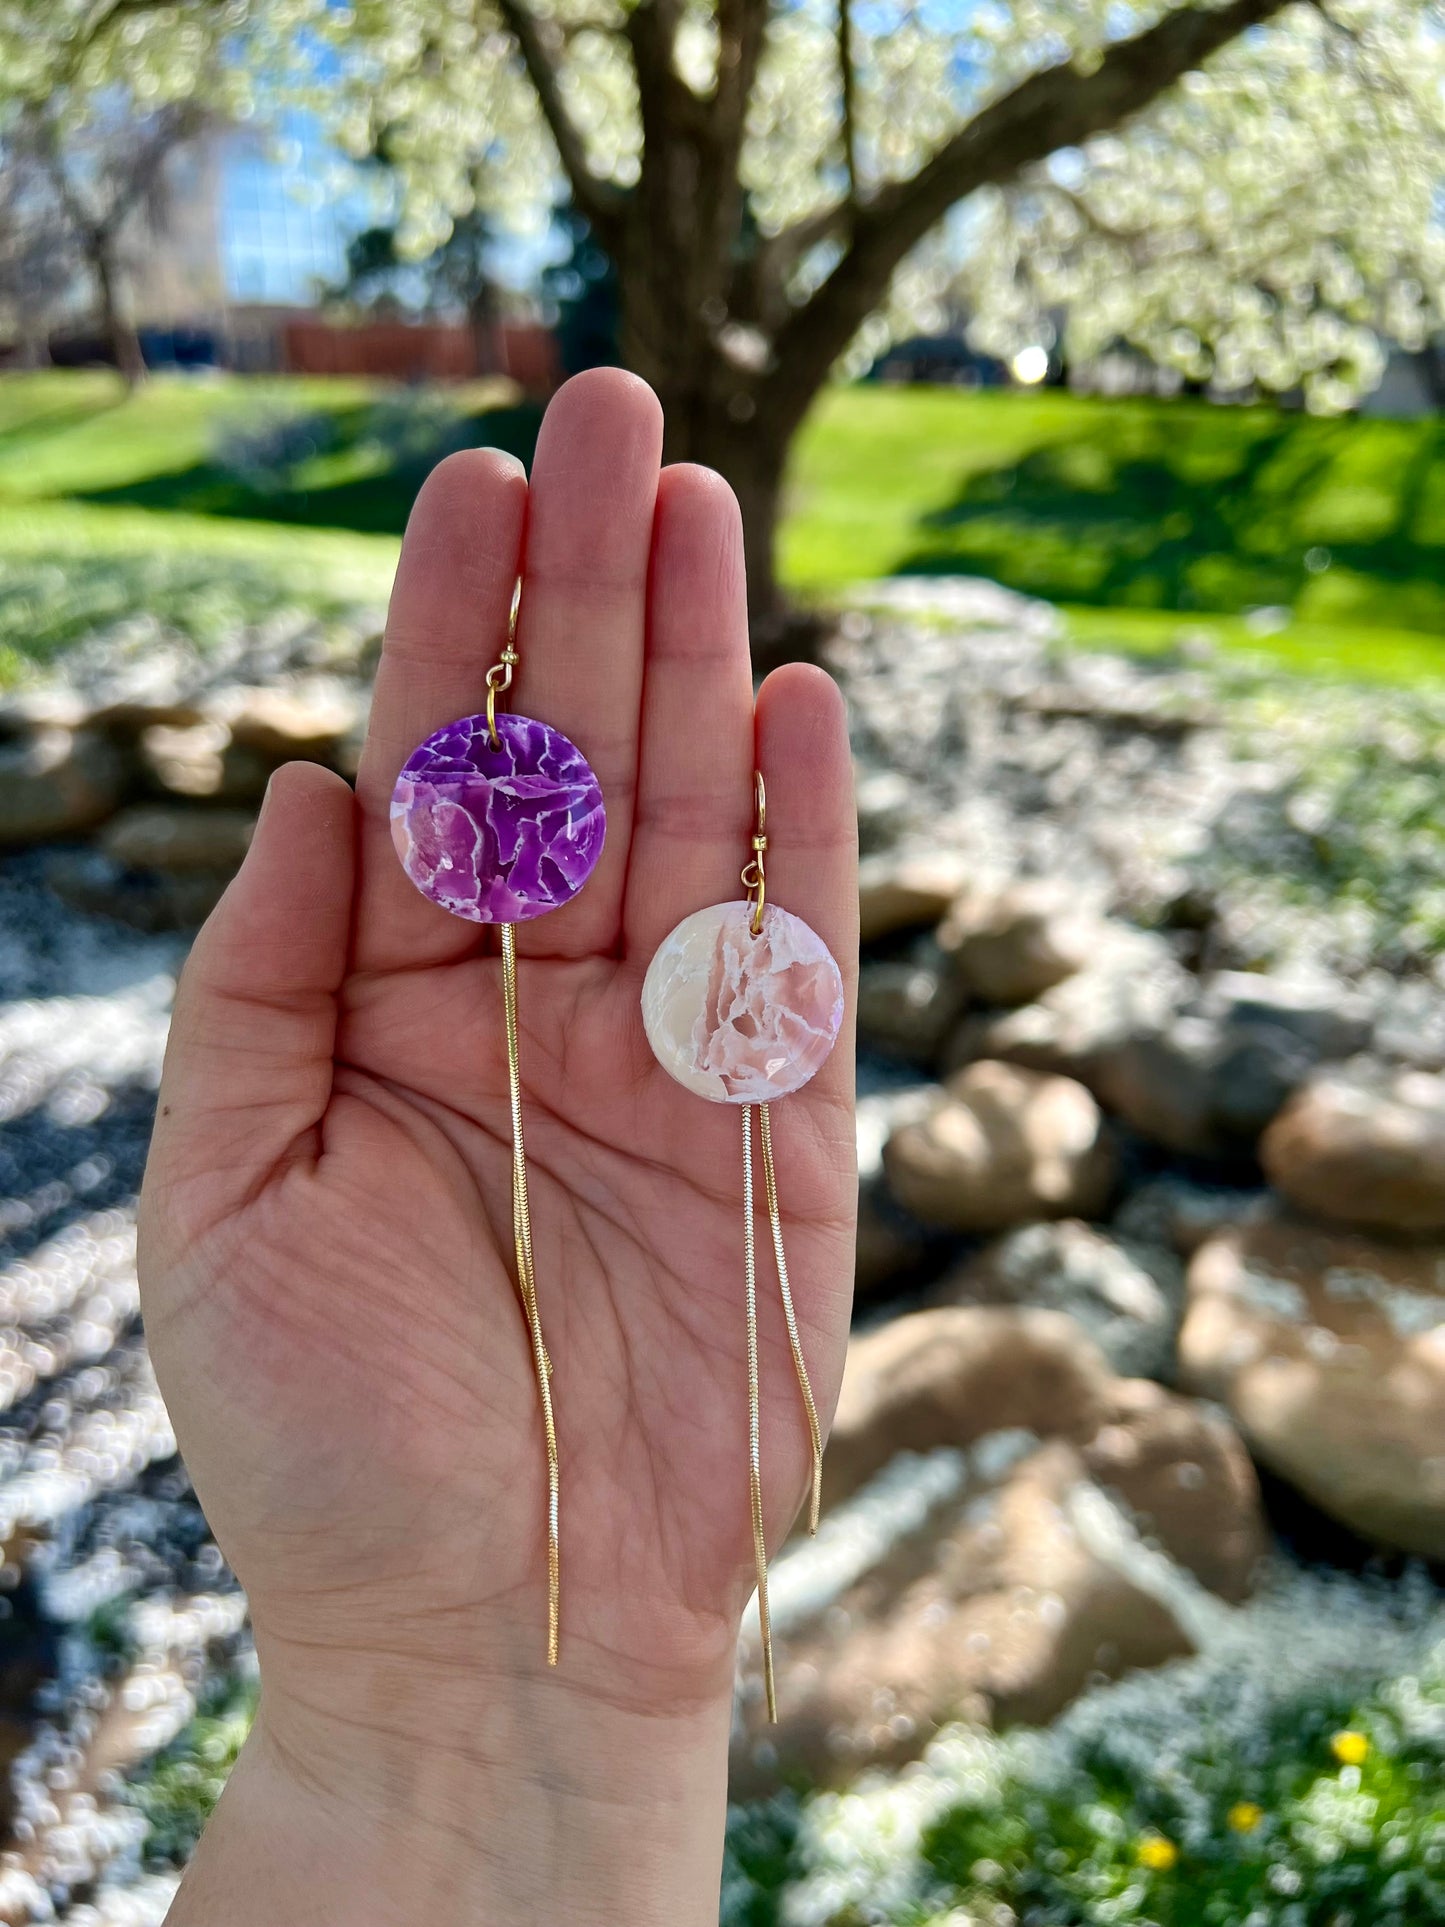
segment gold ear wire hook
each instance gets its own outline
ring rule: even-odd
[[[489,669],[486,676],[486,713],[489,742],[494,751],[500,747],[495,717],[497,698],[509,691],[512,685],[514,667],[521,660],[514,645],[521,591],[520,576],[514,585],[508,620],[508,637],[498,662]]]
[[[755,826],[751,841],[753,856],[741,874],[741,880],[754,907],[749,928],[754,936],[761,935],[766,898],[765,855],[768,844],[766,829],[767,807],[765,783],[761,771],[755,771]]]

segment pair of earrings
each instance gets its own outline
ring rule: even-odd
[[[544,1342],[533,1256],[518,1040],[515,926],[566,903],[582,888],[602,854],[606,812],[597,778],[577,746],[546,723],[498,710],[519,659],[512,639],[486,676],[486,710],[446,725],[421,742],[402,768],[391,802],[392,837],[406,873],[423,894],[457,917],[501,927],[505,1032],[513,1145],[512,1198],[516,1280],[536,1374],[547,1468],[548,1662],[558,1663],[560,1604],[560,1469],[553,1401],[553,1365]],[[755,1113],[767,1213],[787,1333],[812,1450],[810,1530],[818,1528],[822,1442],[788,1275],[772,1141],[770,1102],[802,1087],[826,1061],[842,1025],[844,988],[837,963],[808,924],[766,900],[767,815],[763,777],[756,774],[756,821],[740,899],[703,908],[684,918],[657,949],[642,986],[642,1014],[648,1041],[665,1071],[703,1099],[741,1106],[744,1310],[747,1386],[749,1495],[768,1717],[776,1718],[762,1495],[754,1164]]]

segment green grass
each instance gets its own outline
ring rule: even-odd
[[[1263,652],[1288,666],[1394,681],[1445,674],[1445,422],[1318,418],[1258,408],[1226,409],[1195,401],[1106,401],[1065,394],[859,388],[830,392],[816,410],[798,448],[781,545],[781,572],[801,594],[824,598],[859,578],[957,573],[984,575],[1063,606],[1078,640],[1148,651],[1170,647],[1183,633],[1204,632],[1222,648]],[[1251,611],[1285,611],[1284,626],[1260,628]]]
[[[861,386],[829,392],[808,421],[796,451],[779,551],[783,580],[802,599],[825,601],[861,578],[948,573],[982,574],[1063,606],[1073,638],[1088,644],[1157,652],[1191,632],[1311,673],[1405,683],[1441,675],[1445,660],[1445,423],[1318,418],[1194,402],[1100,401],[1055,392],[985,393]],[[106,372],[0,376],[0,681],[11,680],[129,609],[146,611],[205,647],[222,622],[261,619],[289,601],[320,612],[382,596],[410,503],[429,464],[451,448],[492,441],[529,455],[538,411],[511,404],[494,383],[419,393],[353,379],[157,379],[129,398]],[[1256,610],[1284,612],[1260,627]]]
[[[423,460],[440,440],[492,440],[529,450],[536,411],[511,405],[507,385],[481,381],[426,395],[357,379],[189,378],[157,377],[128,397],[112,375],[97,371],[0,376],[0,501],[74,499],[98,505],[401,533],[415,483],[404,444],[407,427],[424,428]],[[263,474],[257,487],[247,478],[243,445],[287,425],[303,429],[289,461]]]

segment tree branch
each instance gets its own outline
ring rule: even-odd
[[[850,0],[838,0],[838,48],[841,89],[841,131],[848,187],[848,202],[851,208],[858,205],[858,181],[856,111],[856,70]]]
[[[544,25],[531,13],[524,0],[496,0],[502,19],[515,41],[578,206],[609,251],[613,250],[624,197],[619,190],[594,172],[587,159],[584,140],[563,99],[558,70]]]
[[[807,303],[792,313],[774,341],[774,362],[758,401],[796,420],[870,312],[879,304],[898,265],[950,208],[983,186],[1007,184],[1024,168],[1061,149],[1080,144],[1134,116],[1233,39],[1282,10],[1289,0],[1231,0],[1220,8],[1180,7],[1135,38],[1109,45],[1094,72],[1085,74],[1066,62],[1035,73],[983,109],[908,180],[885,185],[855,217],[852,240],[834,272]]]

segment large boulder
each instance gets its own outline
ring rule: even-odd
[[[952,959],[959,978],[970,993],[991,1004],[1020,1005],[1031,1001],[1081,969],[1097,951],[1101,937],[1101,919],[1089,909],[1081,907],[1077,893],[1060,882],[1040,879],[1016,881],[997,889],[982,888],[965,891],[954,904],[937,932],[940,946]]]
[[[966,1447],[988,1434],[1012,1428],[1082,1440],[1094,1436],[1109,1411],[1113,1379],[1104,1360],[1072,1319],[1052,1311],[946,1306],[900,1316],[852,1341],[825,1462],[824,1499],[830,1507],[855,1491],[901,1451],[926,1452],[940,1446]]]
[[[127,789],[128,765],[123,752],[106,737],[82,730],[74,731],[56,724],[30,728],[0,743],[0,848],[21,846],[78,836],[106,820],[119,806]]]
[[[1145,1382],[1116,1379],[1073,1321],[1045,1312],[945,1308],[911,1314],[853,1341],[825,1474],[826,1511],[817,1543],[796,1540],[775,1565],[772,1586],[781,1725],[767,1728],[758,1698],[746,1703],[734,1753],[734,1790],[775,1783],[778,1770],[824,1781],[915,1756],[947,1720],[1047,1721],[1094,1678],[1189,1652],[1199,1624],[1248,1591],[1265,1544],[1254,1470],[1223,1415]]]
[[[915,1759],[942,1726],[953,1720],[1042,1723],[1052,1718],[1093,1679],[1185,1655],[1194,1648],[1190,1635],[1167,1600],[1138,1582],[1090,1517],[1089,1497],[1096,1493],[1077,1449],[1059,1440],[1034,1450],[1001,1476],[991,1476],[988,1461],[965,1468],[961,1492],[929,1511],[838,1594],[794,1606],[788,1561],[779,1562],[772,1585],[779,1723],[770,1727],[757,1697],[745,1703],[733,1747],[729,1788],[744,1797],[775,1787],[780,1774],[822,1783],[850,1778],[863,1767]]]
[[[1122,1379],[1111,1388],[1109,1416],[1081,1451],[1090,1478],[1125,1504],[1144,1535],[1210,1591],[1233,1603],[1250,1594],[1270,1547],[1254,1468],[1235,1428],[1216,1406],[1179,1396],[1146,1379]]]
[[[1116,1164],[1112,1144],[1094,1097],[1078,1082],[991,1060],[967,1065],[935,1093],[922,1117],[897,1125],[884,1148],[884,1166],[893,1196],[924,1223],[956,1231],[1000,1230],[1038,1218],[1100,1216],[1113,1184]]]
[[[1120,1240],[1075,1219],[1026,1225],[1008,1233],[973,1256],[938,1286],[937,1302],[960,1304],[1027,1305],[1065,1312],[1077,1320],[1116,1371],[1132,1376],[1170,1376],[1183,1293],[1182,1269],[1171,1251]]]
[[[1414,1234],[1445,1232],[1445,1076],[1414,1070],[1397,1070],[1363,1060],[1319,1074],[1303,1087],[1272,1124],[1261,1145],[1261,1159],[1272,1182],[1299,1209],[1336,1222]]]
[[[1367,1540],[1437,1559],[1445,1558],[1445,1247],[1396,1247],[1277,1216],[1212,1237],[1198,1249],[1188,1272],[1188,1308],[1179,1343],[1181,1378],[1190,1388],[1227,1406],[1260,1461]]]

